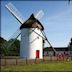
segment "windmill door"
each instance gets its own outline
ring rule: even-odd
[[[39,58],[39,50],[36,50],[36,58]]]

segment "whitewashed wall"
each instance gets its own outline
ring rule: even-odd
[[[35,29],[33,28],[23,28],[21,31],[21,39],[20,52],[20,57],[23,58],[27,57],[29,59],[35,59],[36,57],[36,50],[39,50],[40,52],[39,58],[42,59],[43,55],[43,42],[41,41],[43,41],[42,37],[38,36],[35,32],[31,31]],[[42,34],[40,30],[36,28],[35,31],[42,36]]]

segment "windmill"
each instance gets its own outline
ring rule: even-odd
[[[10,47],[18,37],[20,34],[21,36],[20,51],[20,57],[23,58],[33,59],[38,58],[42,59],[43,57],[43,49],[44,41],[46,40],[51,47],[52,47],[55,52],[56,52],[54,48],[53,48],[51,44],[48,40],[45,34],[43,25],[38,21],[43,15],[44,14],[42,10],[40,10],[34,17],[34,15],[33,13],[27,21],[24,21],[24,19],[20,13],[12,3],[8,3],[6,6],[6,7],[11,14],[19,21],[21,25],[19,29],[13,34],[13,37],[16,39],[7,47]]]

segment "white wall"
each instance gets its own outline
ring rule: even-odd
[[[24,58],[27,57],[29,59],[35,59],[36,57],[36,50],[40,50],[40,56],[39,54],[40,59],[42,59],[43,53],[43,48],[42,37],[41,37],[31,30],[34,30],[34,28],[23,28],[21,31],[21,39],[20,52],[20,57]],[[40,30],[36,28],[35,31],[42,36],[42,34]]]

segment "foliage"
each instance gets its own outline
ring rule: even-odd
[[[9,47],[8,48],[10,53],[8,54],[11,55],[19,55],[20,43],[20,41],[16,39],[11,39],[8,41]]]
[[[72,37],[71,40],[70,45],[72,45]]]
[[[1,54],[4,55],[6,54],[7,48],[6,50],[6,45],[7,41],[1,37],[0,38],[0,46]]]
[[[0,47],[1,51],[1,55],[3,56],[3,55],[7,56],[12,55],[19,55],[20,42],[19,40],[15,39],[11,39],[8,41],[7,41],[1,37],[0,38],[0,45],[1,49]]]

